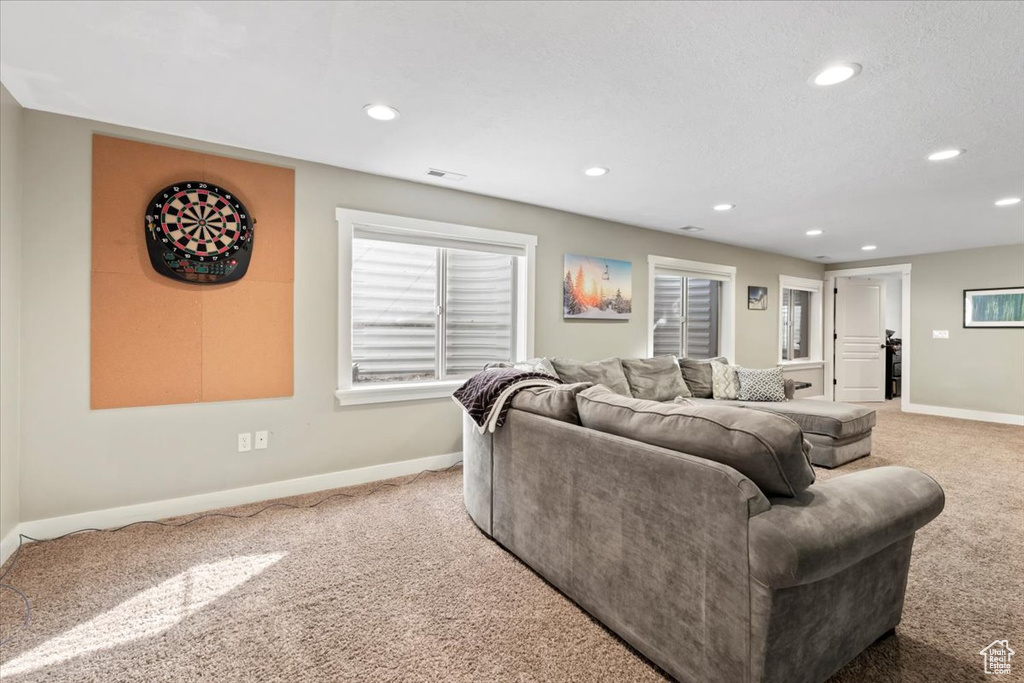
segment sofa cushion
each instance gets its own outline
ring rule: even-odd
[[[678,361],[675,356],[660,356],[646,359],[625,359],[621,361],[623,371],[629,385],[633,397],[658,401],[669,401],[679,397],[690,397],[691,393],[683,378]]]
[[[711,361],[712,375],[713,398],[719,400],[737,400],[739,397],[740,385],[738,374],[739,366],[730,365],[716,361]]]
[[[576,399],[577,393],[594,385],[588,382],[566,384],[550,387],[529,387],[518,392],[511,401],[512,408],[540,415],[561,421],[579,425],[580,423]]]
[[[738,400],[770,402],[780,402],[786,400],[785,383],[781,368],[753,369],[740,367],[737,371],[740,385]]]
[[[711,361],[729,363],[725,357],[718,357],[713,359],[702,359],[682,358],[679,362],[684,380],[694,397],[703,398],[712,398],[713,394]]]
[[[689,402],[665,403],[620,396],[603,387],[595,386],[576,394],[581,424],[585,427],[715,461],[732,467],[750,479],[768,496],[794,496],[814,482],[815,474],[809,462],[802,432],[792,420],[774,414],[725,406],[693,404]]]
[[[771,412],[788,417],[797,423],[804,432],[828,436],[835,439],[839,439],[867,433],[873,428],[876,422],[875,410],[863,406],[819,400],[803,399],[794,399],[783,403],[743,401],[729,404]]]
[[[597,384],[602,384],[616,393],[626,396],[632,396],[629,385],[624,374],[620,360],[616,358],[610,358],[598,361],[586,362],[572,359],[554,358],[551,361],[560,379],[567,384],[586,382]]]

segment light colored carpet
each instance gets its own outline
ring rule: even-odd
[[[14,638],[0,649],[0,667],[5,681],[218,681],[652,681],[663,680],[659,672],[519,562],[483,536],[466,516],[461,501],[461,471],[427,475],[408,487],[385,489],[364,498],[333,500],[314,510],[273,510],[251,520],[206,519],[186,528],[136,527],[116,534],[94,533],[28,546],[7,579],[31,597],[34,619],[28,630],[20,629],[21,603],[9,590],[0,595],[0,638]],[[917,537],[903,621],[896,637],[873,646],[836,675],[834,681],[984,681],[978,650],[999,637],[1024,654],[1024,545],[1022,541],[1024,429],[899,413],[889,406],[880,412],[873,456],[822,476],[826,479],[863,468],[896,463],[917,467],[935,476],[947,491],[946,511]],[[308,504],[324,493],[288,500]]]

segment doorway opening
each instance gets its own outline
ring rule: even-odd
[[[853,402],[895,402],[904,410],[910,405],[911,264],[890,265],[829,271],[825,273],[826,290],[824,324],[826,371],[826,394],[832,401]]]

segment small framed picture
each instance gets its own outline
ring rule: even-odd
[[[1024,287],[964,290],[964,328],[1024,328]]]
[[[748,286],[748,310],[767,310],[768,288],[757,286]]]

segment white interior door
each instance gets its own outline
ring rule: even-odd
[[[853,402],[884,402],[885,362],[885,281],[868,279],[838,278],[836,282],[835,305],[835,328],[836,332],[835,353],[835,400]]]

